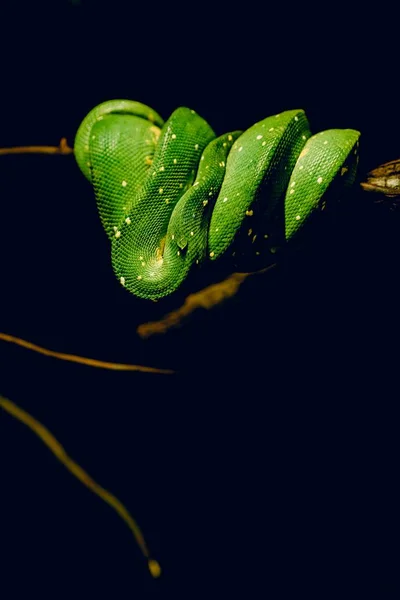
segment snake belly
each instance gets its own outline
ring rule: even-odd
[[[175,292],[192,270],[203,263],[224,258],[234,261],[241,270],[261,268],[269,262],[276,247],[294,241],[309,219],[321,207],[329,189],[339,190],[355,181],[358,159],[359,132],[352,129],[332,129],[311,135],[308,121],[303,110],[289,110],[266,118],[244,131],[233,131],[217,137],[207,122],[193,110],[183,107],[176,109],[166,122],[152,109],[142,103],[126,100],[112,100],[98,105],[85,117],[76,134],[75,154],[78,165],[93,186],[101,221],[111,242],[112,266],[120,283],[138,297],[155,300]]]

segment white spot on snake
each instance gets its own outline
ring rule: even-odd
[[[193,110],[191,110],[191,114],[195,114],[195,111]]]
[[[143,262],[140,264],[144,267],[146,263],[144,262]]]
[[[223,144],[223,147],[226,147],[227,145],[227,144],[225,141]]]
[[[215,253],[214,252],[210,252],[209,255],[211,257],[213,257]]]
[[[218,226],[216,229],[215,227],[215,231],[218,232],[219,230]]]
[[[95,135],[92,135],[92,140],[93,140],[97,137]]]
[[[141,256],[140,255],[139,260],[143,260],[143,256]]]
[[[131,220],[128,216],[125,220],[126,224],[130,225],[131,224]]]
[[[293,189],[292,189],[290,190],[290,194],[292,194],[296,191]]]
[[[183,187],[183,183],[180,183],[179,186],[179,188],[182,188]]]
[[[246,216],[253,216],[254,213],[253,210],[246,210]]]
[[[204,154],[201,158],[201,160],[204,160]]]
[[[274,131],[274,127],[272,127],[269,129],[269,133],[270,132]]]
[[[306,140],[306,136],[304,135],[302,135],[302,139],[305,140]]]
[[[118,239],[121,235],[121,233],[118,229],[115,233],[115,238]]]
[[[256,139],[258,140],[262,139],[263,136],[262,135],[258,135]]]
[[[159,169],[160,172],[163,172],[165,169],[164,165],[163,167],[162,165]]]
[[[212,191],[210,191],[209,194],[209,196],[212,196]]]
[[[103,120],[104,117],[103,116],[99,116],[98,118],[97,116],[97,121],[99,121]]]
[[[171,138],[174,139],[176,139],[176,134],[172,134]]]
[[[121,185],[123,186],[121,187],[126,187],[127,186],[127,182],[124,180],[123,180]]]
[[[299,120],[298,117],[299,116],[295,116],[294,120],[297,122]]]
[[[197,258],[195,262],[197,263],[195,264],[199,264],[199,260]]]
[[[295,218],[297,221],[300,220],[301,216],[300,218],[300,215],[297,215]]]
[[[291,187],[294,187],[296,182],[294,180],[291,184]]]
[[[318,183],[321,184],[323,180],[322,176],[321,178],[320,176],[317,180]]]
[[[208,200],[204,200],[203,202],[203,206],[206,206],[208,204]]]
[[[243,148],[242,145],[240,148],[239,146],[238,152],[241,152]]]
[[[175,237],[173,233],[171,236],[172,241],[173,240],[174,240]]]
[[[177,252],[177,256],[180,256],[180,252],[179,249]]]
[[[169,199],[165,199],[165,203],[168,204],[169,204],[170,200]]]
[[[280,116],[280,114],[276,114],[275,117],[275,118],[279,118]]]
[[[162,194],[163,192],[163,188],[160,187],[159,189],[159,193]]]
[[[223,200],[223,202],[227,202],[228,200],[228,199],[226,196]]]
[[[326,139],[324,142],[324,145],[327,145],[328,143],[328,142]]]
[[[120,283],[123,285],[121,286],[125,286],[125,277],[121,276],[120,279]]]
[[[174,165],[175,164],[177,164],[177,160],[175,157],[173,160]]]
[[[262,146],[265,146],[266,145],[266,141],[263,141],[262,144]]]
[[[140,275],[136,277],[138,278],[136,279],[141,280],[142,278],[142,276]]]
[[[117,226],[114,226],[113,229],[115,233],[118,229]]]
[[[304,167],[304,165],[300,165],[302,166],[299,166],[299,168],[301,171]]]
[[[199,144],[195,144],[194,148],[196,149],[194,150],[198,150],[199,148]]]
[[[192,185],[195,186],[199,185],[199,182],[196,182]]]
[[[233,138],[232,135],[229,134],[228,137],[228,141],[232,141]]]
[[[194,232],[192,230],[190,233],[191,236],[194,236]]]

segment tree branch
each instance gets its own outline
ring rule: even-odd
[[[150,553],[141,530],[138,525],[124,505],[115,496],[92,479],[84,469],[69,457],[63,447],[47,428],[28,413],[11,401],[5,398],[0,395],[0,407],[16,419],[32,430],[50,450],[57,459],[83,484],[112,508],[128,526],[148,563],[149,570],[153,577],[157,578],[161,573],[161,569],[159,563],[150,557]]]
[[[126,364],[107,362],[89,358],[82,357],[75,355],[67,354],[54,351],[38,346],[32,343],[14,336],[1,332],[0,333],[0,340],[6,341],[34,351],[41,354],[62,360],[82,364],[93,367],[121,371],[136,371],[148,373],[165,374],[174,374],[175,372],[170,369],[157,368],[139,365]]]
[[[68,155],[74,152],[73,148],[68,145],[66,138],[61,138],[59,146],[25,146],[5,148],[0,148],[0,155],[21,154],[51,154]]]
[[[144,323],[138,326],[137,331],[138,335],[144,339],[157,334],[164,334],[170,329],[180,325],[199,308],[208,310],[222,303],[236,294],[243,282],[249,277],[265,273],[277,266],[277,262],[267,267],[258,271],[246,273],[233,273],[222,281],[211,285],[203,289],[188,296],[181,307],[165,315],[161,320],[157,321]]]

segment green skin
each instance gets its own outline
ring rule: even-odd
[[[155,300],[174,292],[198,264],[227,257],[241,270],[260,268],[269,262],[276,247],[296,240],[313,213],[322,207],[328,188],[336,189],[353,183],[356,173],[359,132],[351,129],[332,129],[312,136],[303,110],[291,110],[262,120],[244,132],[236,131],[217,137],[206,121],[193,110],[178,108],[165,123],[157,113],[141,103],[125,100],[113,100],[99,105],[88,114],[80,126],[75,139],[75,156],[81,170],[93,185],[102,223],[112,243],[112,264],[120,283],[136,296]]]

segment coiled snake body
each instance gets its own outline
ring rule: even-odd
[[[79,167],[93,185],[102,223],[112,243],[112,264],[120,283],[138,297],[156,299],[175,292],[196,265],[228,256],[240,268],[262,268],[269,260],[276,247],[294,240],[315,211],[321,207],[328,190],[353,183],[356,175],[359,132],[351,129],[334,129],[311,135],[307,119],[303,110],[290,110],[264,119],[243,132],[235,131],[217,137],[207,122],[189,108],[177,108],[165,123],[157,113],[141,103],[125,100],[113,100],[99,105],[88,114],[78,129],[75,141],[75,154]]]

